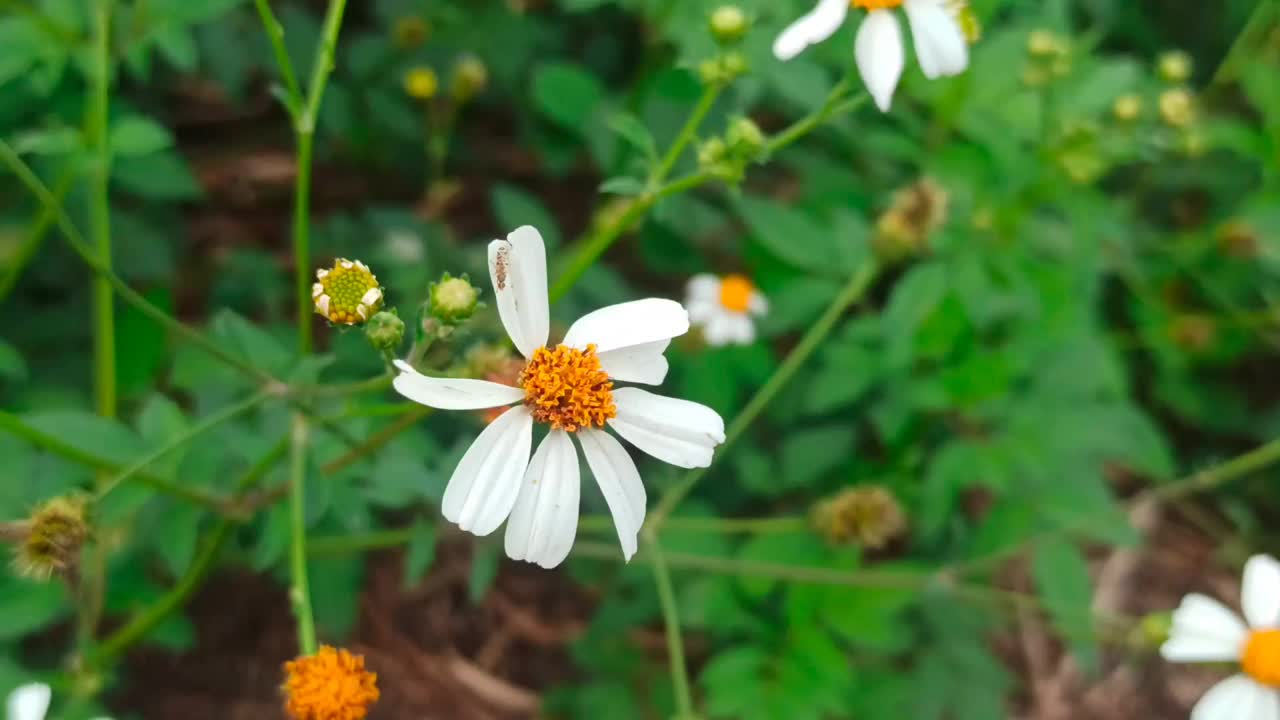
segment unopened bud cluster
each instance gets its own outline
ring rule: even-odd
[[[698,162],[701,170],[729,182],[739,182],[745,174],[747,166],[762,158],[767,149],[768,143],[767,137],[755,122],[748,117],[740,116],[731,120],[723,137],[712,137],[698,147]]]
[[[1030,87],[1045,87],[1053,81],[1070,75],[1072,68],[1071,48],[1067,39],[1048,30],[1040,29],[1030,32],[1027,41],[1027,62],[1023,69],[1023,83]]]

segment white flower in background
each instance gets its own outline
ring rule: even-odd
[[[51,691],[49,686],[41,683],[30,683],[19,687],[9,694],[6,700],[6,720],[44,720],[51,701]],[[107,720],[105,717],[97,720]]]
[[[720,277],[708,274],[701,274],[693,277],[688,284],[686,294],[686,305],[691,323],[701,328],[705,339],[709,345],[748,344],[754,341],[756,335],[753,318],[764,315],[768,308],[767,300],[754,286],[748,278],[740,275],[731,275]]]
[[[968,66],[968,43],[955,5],[947,0],[820,0],[814,9],[791,24],[778,36],[772,49],[780,60],[790,60],[810,45],[827,40],[841,27],[851,6],[870,11],[856,33],[855,60],[860,74],[876,104],[883,112],[888,110],[905,65],[904,43],[899,23],[892,9],[901,6],[905,10],[922,71],[928,79],[961,74]]]
[[[1243,672],[1217,684],[1206,693],[1192,710],[1191,720],[1280,720],[1280,563],[1270,556],[1256,555],[1245,564],[1241,596],[1244,620],[1217,601],[1200,594],[1187,595],[1173,615],[1173,623],[1169,638],[1161,648],[1162,657],[1171,662],[1238,662]]]
[[[553,568],[566,558],[575,538],[579,515],[580,474],[577,452],[571,439],[575,435],[612,515],[626,560],[633,556],[646,511],[646,492],[637,469],[625,448],[603,428],[606,424],[625,440],[658,459],[685,468],[709,466],[715,446],[725,441],[724,422],[714,410],[696,403],[661,396],[636,388],[614,388],[614,380],[659,385],[669,369],[663,354],[671,339],[688,331],[688,314],[678,302],[652,298],[613,305],[587,314],[571,325],[562,343],[548,347],[549,317],[545,247],[538,230],[526,225],[489,245],[489,267],[500,317],[511,340],[527,361],[516,387],[483,380],[426,377],[399,360],[395,389],[409,399],[438,409],[471,410],[513,405],[490,423],[467,450],[448,482],[442,505],[444,517],[477,536],[489,535],[506,519],[505,550],[511,558]],[[549,426],[548,434],[530,458],[534,422]]]

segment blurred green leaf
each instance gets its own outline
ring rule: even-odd
[[[422,578],[431,568],[435,560],[436,554],[437,535],[435,526],[420,518],[413,525],[408,545],[404,568],[404,584],[406,588],[416,586]]]
[[[1091,611],[1093,591],[1087,560],[1075,546],[1064,541],[1037,543],[1032,560],[1032,575],[1039,593],[1056,629],[1071,646],[1078,659],[1086,670],[1096,668],[1098,660],[1098,648],[1094,640],[1094,630]]]
[[[137,115],[129,115],[116,120],[111,127],[109,142],[112,153],[119,157],[140,156],[151,154],[173,146],[173,138],[168,129],[149,118]]]
[[[535,105],[541,112],[563,129],[575,133],[580,133],[604,99],[604,90],[595,76],[580,66],[563,63],[546,63],[535,69],[532,84],[532,92]]]

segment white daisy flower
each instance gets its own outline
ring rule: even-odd
[[[708,345],[719,346],[730,344],[749,344],[754,341],[756,336],[753,318],[764,315],[768,309],[767,300],[754,286],[748,278],[740,275],[717,276],[708,274],[698,274],[689,281],[686,292],[686,305],[691,323],[701,328]]]
[[[962,25],[948,0],[820,0],[814,9],[788,26],[776,39],[772,52],[781,60],[790,60],[810,45],[824,41],[835,33],[843,23],[850,7],[863,8],[870,11],[858,30],[855,46],[855,58],[859,72],[878,107],[883,111],[888,110],[905,65],[904,43],[899,23],[892,10],[900,5],[904,8],[912,33],[914,46],[924,75],[930,79],[961,74],[968,66],[968,45]]]
[[[44,720],[51,702],[51,690],[49,686],[41,683],[29,683],[14,689],[8,696],[6,700],[6,720]],[[107,720],[105,717],[97,720]]]
[[[477,536],[489,535],[506,519],[505,550],[510,557],[551,568],[565,560],[575,538],[579,513],[579,462],[571,437],[575,435],[612,515],[626,560],[633,556],[646,511],[646,493],[636,466],[623,446],[604,429],[605,425],[641,450],[661,460],[685,468],[709,466],[714,448],[725,440],[724,421],[714,410],[696,403],[661,396],[636,388],[614,388],[614,380],[659,385],[669,370],[663,354],[671,339],[688,331],[688,314],[678,302],[652,298],[614,305],[586,314],[573,324],[560,344],[548,346],[549,316],[545,247],[538,230],[526,225],[489,245],[489,267],[500,317],[511,340],[527,361],[516,387],[483,380],[426,377],[399,360],[395,389],[409,399],[438,409],[471,410],[513,405],[490,423],[464,454],[448,483],[442,503],[445,518]],[[548,434],[530,458],[534,422],[549,426]]]
[[[1256,555],[1245,564],[1241,596],[1244,620],[1217,601],[1200,594],[1187,595],[1173,615],[1173,624],[1169,639],[1161,646],[1161,655],[1170,662],[1238,662],[1243,672],[1217,684],[1206,693],[1192,710],[1191,720],[1280,720],[1280,563],[1270,556]]]

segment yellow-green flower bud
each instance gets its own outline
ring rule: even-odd
[[[1166,90],[1160,95],[1158,104],[1161,118],[1167,125],[1176,128],[1185,128],[1191,125],[1195,119],[1194,98],[1188,89],[1179,87]]]
[[[735,5],[722,5],[714,10],[709,19],[709,26],[712,34],[719,43],[726,44],[731,44],[741,39],[749,29],[750,21],[745,12],[739,7]]]
[[[816,530],[829,542],[836,545],[856,543],[870,549],[882,549],[904,532],[907,526],[906,517],[898,501],[889,489],[877,484],[846,489],[831,497],[818,503],[813,510],[811,521]]]
[[[479,289],[473,286],[466,274],[456,278],[445,272],[437,283],[432,283],[430,290],[430,315],[446,325],[456,325],[471,317],[478,306]]]
[[[1032,57],[1043,59],[1052,57],[1060,53],[1062,49],[1062,44],[1055,34],[1047,30],[1039,29],[1033,31],[1028,35],[1027,50]]]
[[[313,285],[313,300],[315,312],[335,324],[353,325],[365,322],[382,307],[384,298],[382,289],[372,271],[363,262],[338,258],[330,269],[318,269],[316,274],[317,280]]]
[[[961,29],[967,41],[971,45],[975,44],[982,38],[982,25],[976,14],[969,5],[968,0],[948,0],[947,7]]]
[[[1143,103],[1141,97],[1135,94],[1126,94],[1116,99],[1113,105],[1113,115],[1119,121],[1125,123],[1130,123],[1136,121],[1141,116],[1143,108]]]
[[[1163,53],[1157,60],[1157,72],[1164,81],[1174,84],[1182,84],[1191,78],[1193,63],[1191,56],[1184,51],[1176,50]]]
[[[419,66],[410,69],[404,76],[404,90],[412,98],[422,101],[429,100],[435,96],[439,88],[439,80],[434,70],[424,66]]]
[[[451,93],[455,100],[462,102],[469,101],[484,90],[488,82],[488,70],[486,65],[475,55],[468,54],[461,57],[454,66],[451,81]]]
[[[736,117],[730,123],[726,135],[726,143],[732,152],[746,158],[755,158],[765,147],[767,140],[763,132],[756,123],[747,117]]]
[[[375,314],[366,325],[365,331],[367,339],[376,350],[393,353],[397,351],[403,339],[405,328],[404,322],[399,318],[396,310],[392,309],[388,311],[382,311]]]
[[[392,29],[392,41],[399,49],[410,50],[415,49],[424,43],[430,33],[430,25],[424,20],[418,17],[406,16],[395,19]]]

